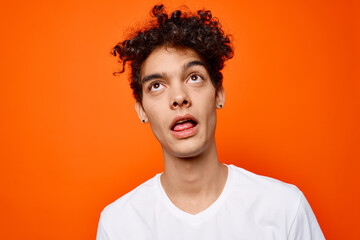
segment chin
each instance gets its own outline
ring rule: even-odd
[[[170,155],[174,156],[178,158],[192,158],[196,157],[200,155],[205,151],[206,151],[207,144],[201,144],[197,141],[196,143],[189,142],[182,144],[177,144],[175,148],[173,148],[169,151]]]
[[[194,158],[200,155],[201,153],[201,151],[196,151],[198,152],[178,152],[173,155],[176,156],[178,158],[187,159]]]

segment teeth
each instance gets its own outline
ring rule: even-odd
[[[180,121],[179,121],[175,124],[180,124],[189,120],[182,120]]]
[[[171,129],[173,130],[174,129],[176,125],[181,124],[185,122],[189,122],[189,121],[193,123],[195,124],[193,125],[197,125],[197,122],[193,121],[195,120],[189,119],[182,119],[184,120],[180,120],[174,124],[174,125]]]

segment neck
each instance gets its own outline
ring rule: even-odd
[[[178,158],[164,152],[165,170],[161,177],[161,182],[165,191],[170,199],[177,205],[189,201],[212,202],[216,200],[221,193],[226,182],[227,176],[227,167],[219,162],[215,144],[210,149],[195,157],[187,158]],[[197,210],[189,210],[192,212],[197,212]]]

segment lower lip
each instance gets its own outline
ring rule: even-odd
[[[172,134],[177,138],[181,139],[186,138],[188,138],[195,135],[197,133],[199,124],[198,123],[195,127],[191,128],[181,131],[175,131],[171,130]]]

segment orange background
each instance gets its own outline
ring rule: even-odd
[[[116,61],[109,53],[110,49],[137,25],[146,22],[150,10],[156,1],[59,1],[5,1],[0,9],[1,43],[1,83],[0,94],[1,112],[0,191],[1,211],[0,224],[2,239],[94,239],[100,212],[105,206],[163,169],[161,148],[153,136],[149,125],[140,123],[134,110],[134,102],[127,81],[128,73],[113,78],[112,73],[118,69]],[[217,142],[221,161],[234,164],[251,171],[297,185],[307,197],[327,239],[356,239],[359,214],[359,139],[360,133],[359,68],[360,56],[359,1],[291,1],[285,0],[263,1],[229,1],[225,0],[173,1],[164,1],[169,11],[185,4],[192,9],[208,8],[219,18],[225,30],[234,36],[235,57],[227,63],[223,72],[226,95],[225,108],[218,112]]]

